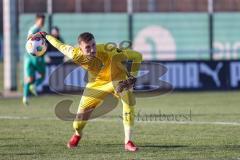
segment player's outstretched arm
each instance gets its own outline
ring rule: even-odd
[[[30,36],[29,38],[37,38],[39,37],[44,38],[53,46],[66,56],[71,59],[73,59],[74,55],[73,53],[74,47],[70,45],[66,44],[63,43],[54,37],[50,35],[45,32],[38,32],[35,34]]]
[[[74,55],[73,53],[74,47],[70,45],[66,44],[63,43],[54,37],[50,35],[47,35],[45,36],[49,43],[51,44],[66,56],[71,59],[73,59]]]

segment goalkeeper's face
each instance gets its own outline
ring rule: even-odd
[[[87,42],[85,41],[81,41],[79,45],[80,45],[81,50],[82,50],[84,55],[87,55],[93,57],[96,55],[96,44],[95,39],[93,39]]]

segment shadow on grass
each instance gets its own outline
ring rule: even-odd
[[[212,149],[219,150],[217,149],[224,150],[240,150],[240,145],[220,145],[214,146],[216,145],[212,146],[214,145],[204,146],[206,145],[195,146],[179,145],[160,145],[149,144],[145,145],[140,145],[137,147],[146,148],[161,148],[165,149],[164,148],[168,149],[181,148],[197,149]]]
[[[14,138],[10,137],[12,138],[7,137],[5,138],[0,138],[0,142],[2,140],[13,140],[24,139],[26,138],[16,137]]]
[[[185,148],[190,146],[182,145],[163,145],[151,144],[148,144],[144,145],[137,145],[138,147],[145,148]],[[123,146],[123,144],[96,144],[94,145],[101,146],[109,146],[107,147],[116,146]]]
[[[146,145],[139,145],[139,147],[144,148],[184,148],[189,146],[181,145],[160,145],[148,144]]]
[[[240,145],[223,145],[223,148],[228,149],[236,149],[240,150]]]
[[[0,153],[0,156],[4,156],[15,155],[21,156],[24,155],[28,156],[37,155],[43,155],[46,153],[38,152],[28,152],[16,153],[13,152],[9,153]]]
[[[122,146],[124,144],[95,144],[93,145],[100,146],[110,146],[108,147],[113,146]]]

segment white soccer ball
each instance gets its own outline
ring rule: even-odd
[[[38,37],[38,38],[33,39],[31,38],[27,41],[26,46],[27,53],[31,55],[39,57],[39,56],[43,56],[47,50],[47,44],[45,39],[43,38]]]

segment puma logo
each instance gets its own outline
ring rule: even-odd
[[[201,63],[200,66],[200,71],[211,77],[212,77],[212,78],[214,81],[216,85],[216,86],[220,87],[221,85],[221,83],[218,76],[219,73],[221,68],[223,67],[223,63],[218,63],[215,69],[211,69],[207,64],[203,63]]]

